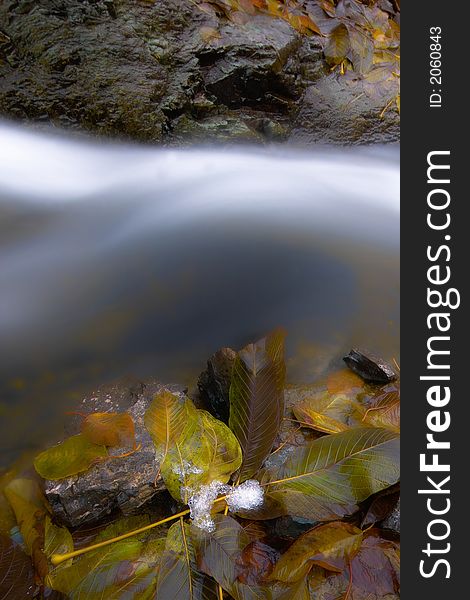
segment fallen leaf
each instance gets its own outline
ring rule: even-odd
[[[83,434],[79,434],[68,438],[61,443],[46,450],[38,455],[34,460],[34,466],[39,475],[45,479],[52,480],[58,480],[78,474],[89,469],[92,464],[97,460],[108,457],[108,453],[105,446],[94,444]]]
[[[377,427],[385,427],[395,431],[400,431],[400,386],[394,383],[382,387],[378,393],[370,400],[369,406],[363,418],[364,423]]]
[[[88,414],[83,421],[81,427],[82,434],[91,442],[100,446],[116,447],[135,446],[135,441],[134,421],[129,413],[97,413]]]
[[[362,427],[335,434],[324,436],[292,451],[283,464],[272,469],[265,469],[261,474],[261,483],[265,490],[265,504],[272,503],[271,518],[285,514],[321,521],[332,520],[343,517],[355,511],[358,504],[373,494],[394,484],[399,480],[400,471],[399,458],[399,435],[391,430],[367,427]]]
[[[240,446],[232,431],[222,422],[218,420],[206,411],[194,409],[188,417],[186,433],[169,449],[161,467],[162,476],[168,490],[175,499],[187,503],[190,492],[197,490],[200,486],[208,484],[215,480],[226,483],[232,474],[240,467],[242,460],[242,454]]]
[[[0,598],[3,600],[12,600],[16,598],[23,600],[31,598],[35,595],[36,588],[31,560],[7,535],[0,534]]]
[[[350,429],[352,427],[360,426],[364,415],[364,408],[355,400],[347,396],[340,394],[330,394],[326,392],[316,394],[298,404],[293,407],[294,414],[301,424],[308,426],[316,430],[327,433],[336,433]]]
[[[181,520],[171,526],[168,531],[164,550],[161,556],[156,589],[157,597],[166,600],[216,600],[216,585],[203,574],[197,570],[195,551],[190,533],[190,526]]]
[[[230,409],[229,426],[239,441],[243,454],[243,460],[239,475],[240,482],[250,479],[258,470],[270,452],[279,429],[283,414],[285,367],[283,351],[284,336],[276,332],[270,336],[247,346],[239,352],[235,361],[230,389]]]
[[[14,513],[26,550],[32,561],[35,569],[41,580],[47,575],[48,569],[47,561],[42,549],[44,545],[44,520],[48,510],[42,493],[37,482],[31,479],[19,478],[11,481],[5,488],[4,493]]]
[[[252,585],[256,585],[266,580],[271,573],[275,564],[279,557],[279,552],[274,549],[270,546],[258,540],[256,540],[249,543],[242,551],[238,563],[238,581],[244,584]]]
[[[285,583],[290,583],[306,577],[312,566],[314,564],[330,571],[341,572],[347,569],[349,563],[360,549],[364,533],[358,528],[343,522],[333,522],[313,528],[300,536],[279,559],[271,575],[271,579],[281,581]]]
[[[348,28],[342,23],[334,28],[328,36],[324,51],[325,58],[328,64],[333,65],[339,64],[346,58],[351,48]]]

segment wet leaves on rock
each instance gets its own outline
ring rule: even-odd
[[[188,414],[186,426],[181,436],[168,451],[161,467],[162,476],[168,490],[175,499],[186,503],[190,494],[195,491],[201,486],[208,484],[215,480],[225,483],[229,480],[231,475],[240,467],[242,460],[242,453],[239,443],[230,429],[223,423],[205,411],[193,408]]]
[[[35,458],[34,465],[39,475],[45,479],[54,480],[58,480],[78,474],[89,469],[92,464],[101,459],[105,459],[108,455],[106,447],[102,445],[98,445],[92,442],[83,434],[79,434],[68,438],[61,443],[42,452]]]
[[[81,429],[83,435],[92,443],[100,446],[117,447],[135,446],[135,438],[134,423],[130,414],[126,413],[102,413],[98,412],[87,415],[82,422]]]

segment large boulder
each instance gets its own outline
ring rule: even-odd
[[[133,419],[135,428],[136,442],[141,445],[140,449],[124,458],[108,459],[93,466],[84,473],[58,481],[45,481],[45,493],[55,517],[64,524],[70,527],[92,524],[101,521],[114,512],[129,515],[141,512],[164,497],[165,486],[161,478],[157,478],[159,464],[157,459],[153,442],[143,423],[144,414],[155,394],[165,388],[176,394],[185,394],[183,386],[173,385],[166,386],[154,381],[146,383],[130,383],[122,382],[103,387],[84,398],[78,409],[85,414],[96,412],[129,412]],[[74,421],[70,421],[66,432],[68,436],[78,433],[81,420],[78,416]],[[118,455],[130,449],[109,448],[110,454]]]
[[[245,25],[229,22],[187,0],[35,0],[4,0],[0,4],[0,112],[11,117],[139,140],[175,144],[205,140],[265,142],[272,140],[289,140],[302,145],[328,142],[344,144],[398,140],[398,114],[393,108],[380,115],[389,97],[366,95],[352,80],[326,68],[318,36],[302,36],[285,21],[264,15],[251,16]]]

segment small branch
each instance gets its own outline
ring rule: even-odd
[[[128,538],[150,530],[158,526],[183,517],[191,513],[187,508],[186,510],[161,520],[127,533],[78,550],[63,554],[53,554],[51,557],[51,562],[55,567],[66,561],[89,552]],[[226,496],[222,496],[215,500],[214,503],[226,500]]]

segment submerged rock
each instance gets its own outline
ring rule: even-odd
[[[120,383],[102,388],[83,400],[79,410],[86,414],[93,412],[129,412],[134,421],[136,442],[142,446],[138,451],[124,458],[108,459],[92,467],[84,473],[58,481],[46,481],[45,492],[55,517],[64,524],[70,527],[96,523],[115,511],[119,511],[124,515],[138,513],[152,501],[157,499],[166,489],[160,477],[155,483],[158,467],[154,444],[143,423],[144,414],[155,394],[165,388],[176,394],[184,394],[185,390],[182,386],[174,385],[167,386],[157,382],[146,383]],[[80,419],[76,419],[68,428],[67,435],[72,435],[78,432]],[[109,448],[110,455],[118,455],[130,449]]]
[[[275,139],[286,139],[304,145],[329,142],[342,144],[396,141],[399,135],[399,116],[396,109],[383,110],[398,92],[398,81],[388,82],[384,92],[365,93],[354,77],[344,77],[326,67],[319,36],[302,36],[284,20],[262,15],[251,16],[245,25],[236,24],[187,0],[162,0],[158,2],[99,0],[46,0],[28,1],[4,0],[0,5],[0,111],[10,117],[138,140],[176,144],[205,140],[266,142]],[[203,34],[216,29],[215,37]]]

